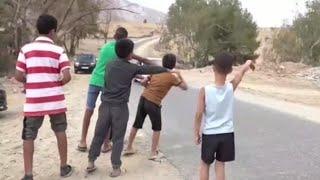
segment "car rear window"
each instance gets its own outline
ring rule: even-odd
[[[78,62],[89,63],[94,62],[94,56],[92,55],[80,55],[77,59]]]

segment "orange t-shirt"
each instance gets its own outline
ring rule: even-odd
[[[178,86],[181,82],[181,80],[170,72],[166,72],[168,73],[164,73],[153,75],[151,77],[150,83],[148,84],[143,93],[142,96],[148,100],[158,105],[161,105],[161,102],[173,85],[174,86]]]

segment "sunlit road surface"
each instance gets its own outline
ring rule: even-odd
[[[236,161],[227,164],[227,177],[231,180],[320,180],[320,124],[311,122],[286,114],[263,107],[247,103],[237,100],[235,106],[235,127],[236,149]],[[193,144],[193,122],[196,106],[198,90],[194,89],[184,92],[174,88],[169,94],[164,101],[162,110],[163,118],[163,128],[160,148],[170,162],[177,167],[186,180],[198,179],[198,170],[200,159],[200,147]],[[137,105],[143,88],[135,84],[132,88],[130,104],[130,115],[134,117]],[[151,136],[150,123],[147,119],[143,129]],[[214,179],[214,172],[212,167],[211,179]],[[132,117],[129,121],[135,120]]]

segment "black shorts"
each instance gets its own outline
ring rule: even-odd
[[[148,115],[151,121],[152,126],[152,130],[157,131],[161,131],[162,124],[161,119],[161,106],[158,105],[148,100],[142,96],[141,96],[138,107],[135,121],[133,125],[134,128],[141,129],[143,126],[144,121],[147,115]]]
[[[37,136],[38,132],[38,131],[42,125],[44,118],[44,116],[39,116],[35,117],[24,117],[23,123],[22,138],[24,140],[35,140]],[[65,132],[67,128],[67,121],[65,112],[60,114],[53,115],[49,115],[50,117],[51,127],[53,131],[57,133],[60,132]]]
[[[226,133],[226,134],[206,135],[203,134],[202,137],[201,158],[204,163],[208,164],[212,164],[216,158],[217,161],[223,162],[234,161],[235,159],[235,150],[234,137],[234,133]]]

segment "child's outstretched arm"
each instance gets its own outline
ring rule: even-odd
[[[136,70],[135,75],[140,74],[140,75],[151,74],[157,74],[165,72],[167,72],[169,71],[165,68],[158,66],[151,66],[143,65],[141,66],[135,65]]]
[[[197,111],[195,116],[194,129],[195,144],[198,145],[201,143],[201,136],[200,132],[202,117],[205,110],[205,89],[201,87],[198,99]]]
[[[156,65],[156,63],[155,62],[143,57],[139,56],[135,54],[133,54],[132,58],[138,61],[147,65]]]
[[[251,68],[253,70],[255,70],[255,68],[254,64],[252,60],[247,60],[246,63],[241,66],[240,71],[236,73],[234,78],[231,82],[233,85],[234,91],[235,91],[242,80],[243,77],[247,71]]]

